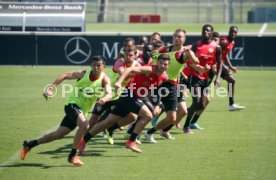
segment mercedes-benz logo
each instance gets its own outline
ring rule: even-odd
[[[65,56],[67,59],[69,61],[74,64],[81,64],[85,62],[90,58],[91,52],[91,46],[89,42],[84,38],[80,37],[75,37],[70,39],[69,39],[65,45],[64,52],[65,52]]]

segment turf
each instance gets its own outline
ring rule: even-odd
[[[150,24],[131,24],[125,23],[127,24],[113,23],[115,24],[109,23],[105,24],[93,23],[87,23],[86,27],[86,31],[89,32],[156,32],[154,31],[162,32],[171,33],[175,31],[176,29],[181,28],[185,29],[188,33],[192,32],[193,33],[200,33],[201,29],[204,24],[204,23],[193,24],[183,23],[172,23]],[[234,24],[239,27],[239,33],[248,33],[246,32],[254,33],[258,33],[260,30],[263,24]],[[219,32],[222,33],[227,33],[231,24],[212,24],[214,28],[214,30]],[[265,32],[275,32],[276,34],[276,24],[270,23],[269,23]]]
[[[0,66],[0,84],[1,114],[0,119],[1,123],[0,130],[1,134],[0,139],[1,143],[0,150],[1,154],[0,179],[192,179],[243,179],[274,179],[276,175],[276,155],[276,124],[275,117],[276,101],[275,92],[276,86],[275,79],[276,73],[275,69],[242,69],[235,75],[237,82],[237,92],[236,101],[246,106],[245,110],[238,112],[228,112],[227,107],[228,101],[226,97],[213,97],[211,102],[199,121],[200,125],[206,129],[202,131],[195,131],[194,135],[188,136],[183,134],[181,130],[175,128],[171,131],[176,140],[172,141],[163,139],[156,132],[155,137],[158,142],[157,144],[149,144],[144,141],[140,147],[144,153],[137,154],[125,149],[123,145],[123,132],[115,132],[115,145],[108,145],[104,139],[99,136],[88,144],[88,150],[82,159],[86,165],[81,168],[73,167],[66,161],[74,133],[69,134],[64,139],[36,147],[27,155],[25,162],[18,159],[23,139],[33,139],[58,126],[64,114],[63,109],[65,98],[61,98],[60,87],[57,96],[47,102],[42,98],[43,89],[46,84],[50,83],[60,74],[70,70],[84,68],[69,66],[48,66],[42,67]],[[189,96],[187,100],[188,106],[191,101]],[[227,86],[224,82],[222,86]]]

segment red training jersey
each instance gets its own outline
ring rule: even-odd
[[[217,44],[213,41],[212,41],[208,44],[204,44],[201,40],[196,42],[197,46],[195,54],[198,57],[199,61],[199,65],[202,65],[200,66],[204,67],[207,65],[211,66],[216,63],[216,59],[215,55],[216,55]],[[193,76],[203,80],[208,79],[208,72],[206,72],[202,74],[200,74],[194,70],[188,65],[191,64],[191,60],[186,63],[188,64],[187,69],[184,70],[185,74],[188,76]]]
[[[152,73],[148,75],[142,74],[136,74],[132,79],[131,83],[128,84],[127,87],[129,89],[135,94],[137,98],[139,98],[146,97],[152,93],[150,87],[152,88],[152,87],[156,88],[162,84],[163,82],[167,81],[168,77],[166,73],[167,72],[164,72],[160,75],[159,76],[156,74],[156,70],[157,66],[155,65],[151,65],[152,69]]]
[[[225,41],[226,39],[227,43],[223,46],[225,47],[222,47],[222,60],[225,61],[226,57],[228,54],[233,48],[235,44],[235,42],[233,41],[229,41],[227,36],[223,36],[225,37],[221,37],[220,40],[221,41]]]

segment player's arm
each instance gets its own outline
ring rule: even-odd
[[[217,73],[216,80],[214,82],[215,85],[219,87],[220,85],[220,80],[222,69],[223,63],[222,59],[222,55],[221,46],[218,45],[216,49],[216,53],[215,56],[217,64]]]
[[[195,54],[197,48],[197,44],[195,44],[197,43],[193,44],[191,48],[187,49],[185,49],[183,53],[185,54],[184,57],[185,62],[187,62],[187,60],[189,60],[194,64],[199,64],[199,60],[197,56]]]
[[[152,71],[152,67],[150,66],[140,66],[142,67],[137,67],[127,68],[121,75],[119,79],[115,84],[114,87],[115,85],[115,89],[119,89],[120,88],[122,83],[129,75],[130,74],[150,74]]]
[[[237,72],[237,68],[233,66],[228,55],[228,53],[225,58],[227,58],[225,60],[227,63],[229,67],[232,71],[236,73]]]
[[[106,104],[104,103],[112,99],[112,91],[110,79],[107,75],[105,75],[102,81],[103,87],[106,93],[106,94],[103,98],[99,99],[98,103],[101,105]]]
[[[81,79],[84,75],[86,72],[86,70],[81,70],[77,71],[73,71],[65,73],[56,78],[56,80],[49,86],[47,88],[43,94],[44,98],[47,100],[52,97],[53,93],[58,85],[64,81],[64,80],[71,79]]]

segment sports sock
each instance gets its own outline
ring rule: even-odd
[[[70,162],[73,156],[75,156],[77,153],[77,149],[72,148],[70,153],[68,157],[68,162]]]
[[[93,135],[88,132],[84,135],[84,139],[86,143],[93,137],[95,137]]]
[[[195,124],[199,118],[201,116],[196,114],[195,114],[191,121],[192,124]]]
[[[119,123],[116,123],[111,126],[111,127],[107,129],[109,133],[109,137],[110,135],[112,138],[113,132],[113,131],[121,127],[117,124]]]
[[[163,129],[163,132],[168,132],[174,125],[175,124],[170,124],[169,126]]]
[[[229,104],[230,106],[234,104],[234,98],[233,97],[229,97]]]
[[[129,139],[131,141],[135,141],[137,139],[138,135],[139,134],[133,133],[132,133]]]
[[[151,127],[151,129],[147,131],[147,134],[152,134],[156,132],[156,130],[154,126],[152,129]]]
[[[127,132],[128,134],[132,134],[133,130],[134,130],[136,125],[138,121],[137,119],[131,126],[128,130]]]
[[[37,140],[32,140],[34,141],[30,141],[27,145],[28,146],[31,148],[32,148],[38,145],[38,144]]]

